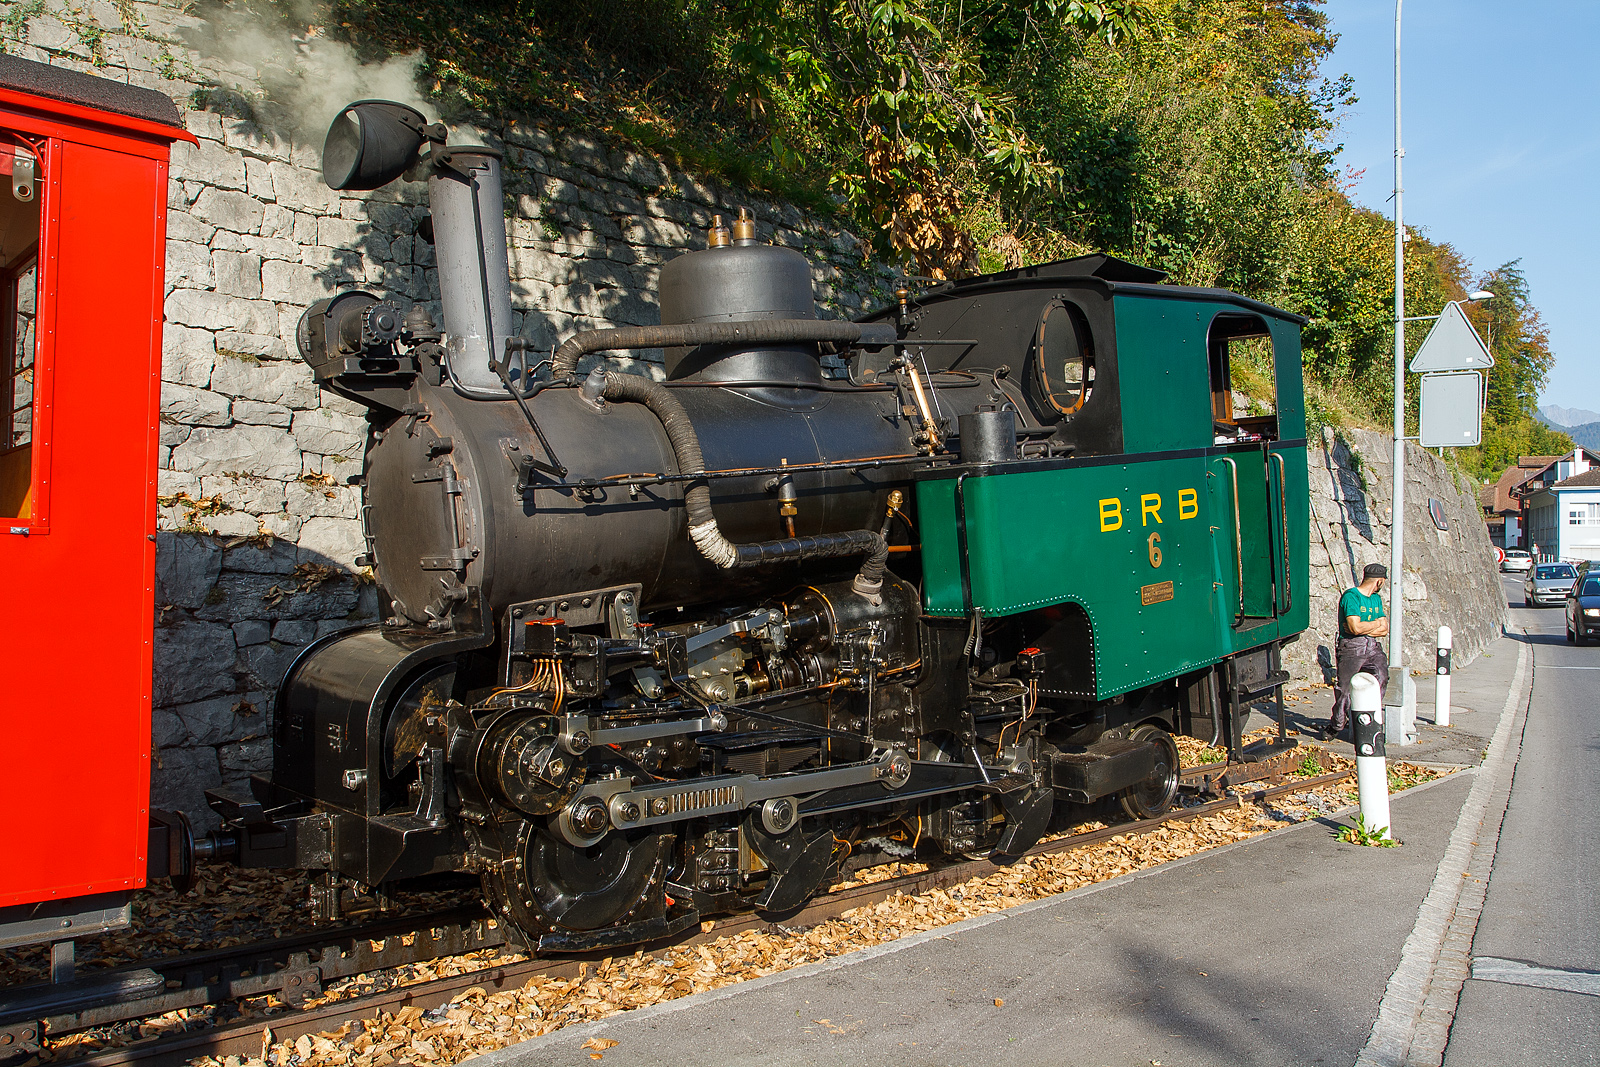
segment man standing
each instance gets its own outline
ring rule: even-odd
[[[1388,625],[1381,593],[1388,573],[1382,564],[1373,563],[1365,567],[1361,582],[1344,593],[1339,602],[1340,635],[1337,646],[1337,689],[1329,723],[1320,733],[1320,740],[1332,740],[1350,725],[1350,682],[1356,673],[1364,672],[1375,676],[1381,691],[1387,686],[1388,676],[1387,656],[1379,638],[1388,636]]]

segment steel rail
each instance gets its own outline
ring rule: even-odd
[[[274,1042],[317,1034],[410,1006],[426,1009],[443,1006],[474,986],[491,993],[523,986],[534,978],[569,979],[578,977],[587,966],[615,952],[597,952],[580,957],[527,959],[339,1001],[308,1009],[265,1015],[179,1035],[150,1039],[142,1043],[90,1053],[80,1058],[58,1057],[55,1062],[81,1067],[178,1067],[194,1057],[260,1056],[266,1030]],[[990,859],[979,859],[944,865],[926,871],[837,890],[813,900],[798,911],[775,920],[749,913],[721,918],[688,937],[641,947],[647,950],[707,943],[723,936],[754,929],[771,930],[816,924],[898,894],[913,895],[961,883],[1000,870]],[[1314,789],[1354,776],[1354,769],[1284,783],[1171,811],[1152,819],[1118,824],[1042,842],[1025,852],[1023,858],[1068,852],[1122,836],[1144,835],[1171,823],[1185,821],[1284,794]],[[1262,776],[1287,773],[1283,767]]]

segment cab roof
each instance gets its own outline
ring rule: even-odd
[[[1091,281],[1113,292],[1167,299],[1195,300],[1231,304],[1304,326],[1310,319],[1226,289],[1164,284],[1167,273],[1104,254],[1093,254],[942,283],[918,294],[917,303],[956,297],[969,291],[988,288]]]

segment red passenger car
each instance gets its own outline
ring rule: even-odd
[[[154,545],[168,163],[172,141],[191,140],[171,99],[154,92],[0,54],[0,417],[6,421],[0,443],[0,749],[7,756],[0,791],[6,829],[0,852],[0,946],[81,935],[127,922],[128,893],[146,884],[149,823]]]

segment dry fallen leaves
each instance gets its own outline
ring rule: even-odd
[[[606,959],[571,978],[534,977],[523,988],[490,994],[476,985],[446,1005],[426,1011],[413,1007],[289,1042],[265,1041],[261,1057],[204,1057],[191,1061],[192,1067],[385,1067],[409,1062],[420,1067],[447,1067],[469,1057],[584,1022],[783,971],[1115,877],[1335,811],[1354,801],[1354,782],[1341,782],[1209,813],[1201,818],[1164,824],[1142,834],[1124,834],[1072,851],[1035,856],[958,885],[914,895],[897,894],[803,930],[769,927],[728,934],[706,943]],[[302,895],[273,896],[291,888],[294,880],[271,877],[240,888],[233,883],[211,887],[239,911],[231,916],[211,901],[210,923],[243,935],[253,927],[292,926]],[[451,975],[465,974],[516,957],[504,950],[490,950],[352,978],[332,985],[315,1002],[320,1004]],[[134,953],[142,934],[156,955],[201,925],[193,916],[130,934],[122,951]],[[852,884],[863,884],[927,869],[923,863],[899,861],[852,873]],[[1397,762],[1393,768],[1408,781],[1438,777],[1443,771]],[[1307,746],[1330,769],[1347,769],[1354,760]],[[616,1044],[611,1039],[593,1038],[581,1047],[596,1059]],[[185,1028],[208,1025],[211,1017],[199,1012],[196,1022],[178,1021]],[[151,903],[184,912],[168,894]],[[266,924],[247,915],[252,908],[273,915]],[[821,1019],[813,1021],[836,1034],[847,1031]],[[1075,826],[1074,834],[1102,827],[1100,822]],[[47,1050],[40,1063],[56,1058]]]

